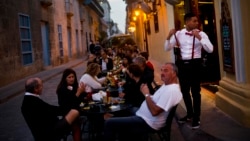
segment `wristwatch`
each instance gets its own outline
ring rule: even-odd
[[[150,96],[150,94],[145,94],[145,98],[146,97]]]

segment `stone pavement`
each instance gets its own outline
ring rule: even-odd
[[[182,101],[179,105],[176,112],[176,118],[173,122],[172,126],[171,139],[173,141],[240,141],[250,141],[250,129],[244,127],[240,125],[232,119],[215,107],[214,99],[216,95],[202,88],[201,125],[200,129],[196,130],[191,130],[187,125],[190,123],[180,125],[175,121],[177,119],[185,115],[185,107]],[[21,104],[23,96],[25,78],[7,86],[0,88],[0,141],[32,141],[33,139],[29,129],[26,124],[21,114],[20,109]],[[68,63],[55,68],[46,70],[31,76],[41,77],[44,82],[44,88],[43,92],[42,99],[51,104],[57,105],[57,99],[55,91],[57,85],[60,80],[62,71],[66,68],[72,68],[77,72],[77,76],[79,80],[86,67],[86,62],[82,59],[78,59]],[[152,59],[150,61],[154,64],[155,68],[155,78],[158,83],[161,83],[160,78],[160,64]],[[85,141],[87,140],[84,136],[83,138]],[[70,137],[69,140],[73,140]]]

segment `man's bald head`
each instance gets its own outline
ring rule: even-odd
[[[36,77],[34,78],[30,78],[26,80],[25,87],[25,91],[28,92],[36,94],[40,94],[35,90],[39,88],[39,87],[42,83],[41,79]]]

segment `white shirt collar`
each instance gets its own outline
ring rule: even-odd
[[[25,95],[32,96],[34,96],[40,98],[40,95],[34,94],[29,92],[25,92]]]

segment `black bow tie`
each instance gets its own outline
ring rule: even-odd
[[[192,35],[194,34],[187,32],[185,34],[190,36],[194,36]]]

